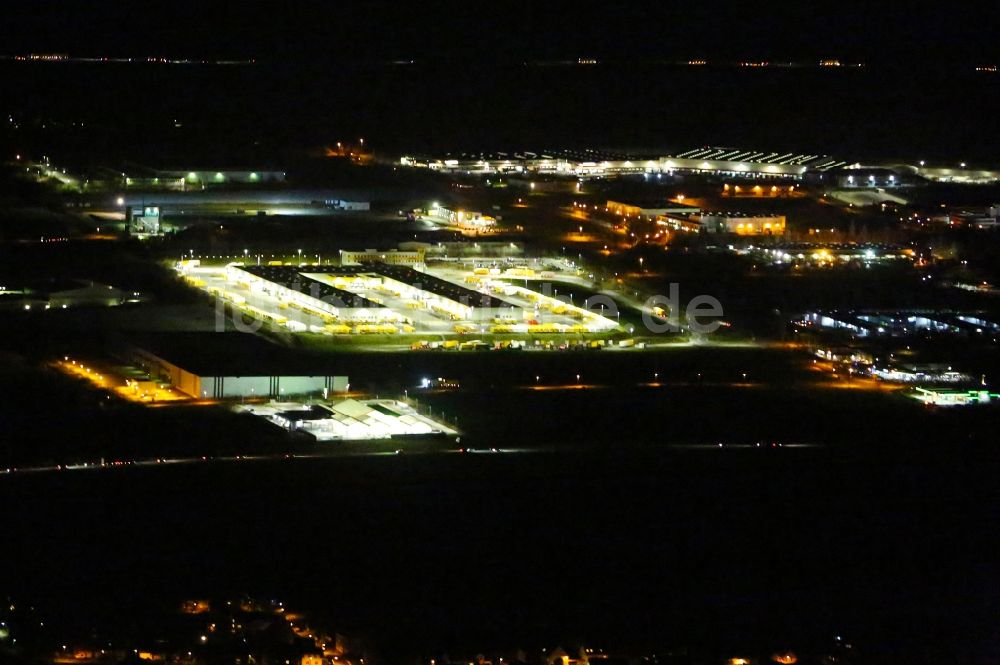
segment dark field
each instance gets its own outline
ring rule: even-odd
[[[441,649],[543,644],[572,639],[627,647],[720,649],[784,643],[802,649],[842,632],[871,662],[985,659],[992,649],[998,570],[992,553],[997,502],[993,408],[930,411],[898,396],[835,388],[803,369],[805,358],[788,351],[706,348],[657,352],[404,354],[334,355],[326,358],[373,392],[409,390],[422,406],[459,419],[465,447],[506,449],[500,453],[454,453],[455,444],[420,445],[402,456],[198,464],[170,469],[131,468],[0,477],[0,500],[9,507],[0,567],[19,572],[6,587],[68,614],[124,615],[175,597],[245,592],[274,596],[332,617],[341,630],[372,637],[390,663]],[[304,449],[274,430],[209,411],[135,408],[62,422],[20,421],[20,445],[31,445],[31,431],[64,432],[59,448],[70,452],[93,442],[139,455],[232,450],[235,443],[254,453]],[[460,379],[461,393],[422,393],[411,388],[424,374]],[[575,382],[577,368],[587,388],[531,389]],[[385,451],[385,445],[349,446],[350,452]],[[657,373],[663,386],[645,386]]]
[[[3,479],[0,497],[9,508],[1,564],[18,573],[5,585],[63,613],[121,617],[173,598],[243,592],[270,594],[333,617],[338,629],[375,638],[389,662],[404,662],[447,646],[452,649],[542,645],[574,638],[609,646],[733,649],[779,644],[805,649],[841,633],[871,662],[986,662],[995,651],[996,565],[991,525],[996,517],[995,459],[962,440],[895,441],[896,450],[685,451],[626,445],[549,454],[478,454],[232,464],[169,470],[125,470]],[[609,445],[633,431],[599,431],[591,430]],[[533,421],[519,428],[530,440]]]
[[[874,66],[860,70],[681,68],[661,65],[609,64],[596,67],[537,67],[479,64],[392,66],[264,65],[234,68],[4,63],[0,72],[9,93],[1,109],[22,121],[24,134],[58,149],[64,160],[86,161],[96,153],[141,161],[152,154],[165,161],[211,161],[220,150],[252,160],[362,136],[377,149],[412,151],[424,149],[477,150],[579,146],[681,150],[705,144],[828,152],[846,159],[887,158],[988,162],[994,157],[989,144],[978,138],[996,132],[996,118],[983,110],[998,108],[997,88],[989,76],[941,69]],[[119,100],[137,95],[156,99],[139,114]],[[933,103],[950,99],[976,102]]]

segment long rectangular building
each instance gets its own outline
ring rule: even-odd
[[[290,357],[281,349],[249,334],[231,333],[197,335],[175,334],[136,341],[125,349],[124,356],[127,361],[142,368],[151,376],[167,381],[178,390],[196,399],[277,398],[293,396],[324,396],[348,390],[348,376],[315,372],[316,366],[299,358]]]
[[[438,156],[404,156],[399,160],[402,166],[459,174],[482,175],[492,174],[561,176],[582,178],[651,173],[699,173],[741,176],[799,179],[808,172],[824,172],[848,167],[848,162],[820,154],[773,151],[747,150],[732,148],[702,147],[665,156],[639,157],[599,150],[556,150],[445,154]]]
[[[493,295],[474,290],[404,265],[391,265],[384,263],[370,263],[361,265],[332,266],[328,265],[288,266],[229,266],[226,271],[230,280],[242,283],[285,302],[295,303],[302,307],[341,319],[389,321],[408,317],[382,305],[382,295],[420,304],[456,320],[487,320],[502,314],[520,314],[520,308]]]

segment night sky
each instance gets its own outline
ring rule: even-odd
[[[1000,49],[993,30],[1000,22],[1000,5],[983,8],[984,3],[848,2],[765,3],[706,0],[700,2],[642,1],[463,2],[374,0],[370,1],[238,3],[120,2],[21,2],[7,6],[0,27],[0,43],[5,54],[48,51],[87,56],[133,56],[164,55],[184,57],[330,60],[331,64],[361,60],[401,59],[475,61],[590,57],[610,59],[705,58],[719,60],[759,59],[808,61],[828,57],[878,64],[990,64],[1000,59]]]

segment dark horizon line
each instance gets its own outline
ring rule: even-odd
[[[970,60],[944,62],[937,58],[919,59],[863,59],[833,55],[820,57],[776,58],[758,56],[734,57],[712,57],[698,54],[674,57],[643,57],[584,55],[530,58],[498,57],[466,58],[458,62],[446,55],[410,57],[313,57],[251,56],[239,55],[209,56],[149,54],[138,55],[116,54],[88,55],[56,50],[35,50],[29,52],[0,54],[0,61],[40,63],[80,62],[102,64],[180,64],[201,65],[322,64],[336,66],[413,66],[417,65],[494,66],[550,66],[554,67],[620,65],[669,66],[691,66],[733,68],[797,68],[860,69],[864,68],[895,69],[901,68],[986,70],[998,67],[1000,61]]]

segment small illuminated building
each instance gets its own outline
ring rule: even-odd
[[[497,224],[497,219],[478,211],[455,210],[438,206],[432,206],[429,213],[432,218],[436,218],[465,230],[483,232],[493,230]]]
[[[851,243],[781,243],[783,244],[754,248],[755,252],[766,257],[775,263],[809,263],[818,265],[843,264],[858,264],[867,265],[897,261],[914,261],[917,257],[916,252],[911,248],[894,245]]]
[[[984,319],[979,314],[948,311],[858,311],[816,311],[805,313],[801,323],[806,327],[840,329],[846,330],[859,337],[903,336],[916,335],[944,335],[977,336],[993,332],[1000,331],[1000,324]]]
[[[417,412],[405,402],[385,399],[367,400],[346,399],[322,404],[277,403],[241,406],[240,410],[266,419],[276,425],[289,431],[309,434],[318,441],[385,439],[403,437],[455,434],[456,430]]]
[[[126,227],[129,235],[140,237],[147,237],[160,235],[162,231],[161,226],[161,215],[159,206],[141,206],[128,206],[126,210]]]
[[[955,390],[918,387],[909,395],[913,398],[926,404],[936,406],[960,406],[979,405],[993,403],[1000,399],[1000,393],[991,392],[985,389]]]
[[[701,210],[696,207],[679,204],[664,199],[648,200],[639,200],[626,199],[622,200],[608,200],[605,206],[608,212],[616,216],[629,217],[648,217],[653,218],[659,216],[672,215],[679,216],[696,214]]]
[[[263,169],[232,169],[228,168],[186,169],[160,169],[140,168],[130,173],[122,173],[124,186],[129,189],[185,189],[227,185],[256,185],[264,183],[280,183],[285,181],[286,173],[282,171]]]
[[[255,184],[263,182],[268,183],[284,182],[286,175],[284,171],[262,170],[248,170],[209,169],[205,170],[179,171],[160,171],[161,176],[166,178],[179,177],[192,184],[199,183],[208,185],[234,184]]]
[[[496,218],[477,211],[456,211],[451,214],[450,221],[463,229],[474,231],[488,231],[495,228],[497,224]]]
[[[434,243],[422,243],[413,241],[400,243],[399,247],[403,250],[410,250],[423,247],[426,256],[439,258],[458,257],[483,257],[502,258],[509,261],[523,261],[525,250],[523,243],[500,241],[483,240],[471,241],[462,240],[458,241],[445,241]]]
[[[949,217],[948,222],[953,226],[963,226],[980,230],[993,230],[1000,227],[1000,205],[995,204],[990,206],[984,211],[969,211],[965,210],[952,213]]]
[[[956,371],[950,365],[940,364],[893,363],[887,366],[877,366],[872,368],[871,373],[873,377],[889,382],[908,383],[938,383],[955,384],[968,383],[973,379],[970,375]]]
[[[702,229],[702,225],[696,221],[692,221],[689,217],[672,214],[656,215],[656,225],[675,231],[681,231],[691,233],[699,233]]]
[[[857,166],[830,174],[825,175],[824,182],[831,182],[841,188],[894,188],[902,186],[910,186],[921,183],[919,179],[907,172],[881,167],[861,167]]]
[[[211,604],[209,600],[203,599],[189,599],[181,602],[180,607],[180,612],[184,614],[201,614],[208,613],[211,609]]]
[[[698,222],[706,233],[731,233],[739,235],[784,235],[787,220],[784,215],[745,215],[741,213],[700,213],[691,217],[692,220]]]
[[[52,280],[30,285],[8,285],[0,284],[0,310],[6,309],[31,310],[65,309],[75,307],[110,307],[139,302],[142,296],[137,292],[128,292],[116,287],[91,280],[77,279],[66,279],[62,280]]]
[[[827,361],[839,363],[847,363],[863,365],[871,365],[874,361],[874,357],[871,352],[852,347],[832,347],[830,348],[820,348],[815,351],[816,356]]]
[[[601,649],[590,648],[582,646],[574,647],[557,647],[545,655],[544,665],[603,665],[609,663],[630,662],[631,659],[619,654],[609,653]]]
[[[722,197],[739,198],[773,198],[786,197],[792,195],[798,185],[778,184],[760,184],[744,182],[738,183],[724,183],[723,188]]]
[[[422,246],[410,250],[378,250],[374,249],[356,250],[340,250],[340,262],[342,266],[355,266],[364,264],[381,263],[392,265],[400,265],[413,267],[424,265],[425,250]]]
[[[371,209],[371,205],[370,201],[363,201],[340,199],[330,199],[325,201],[325,204],[329,207],[335,210],[346,211],[368,211]]]

